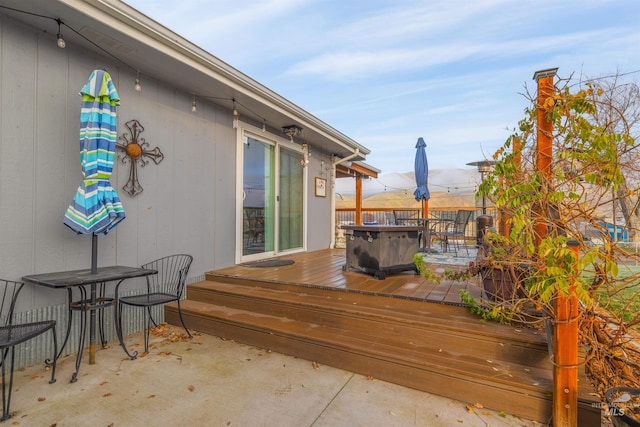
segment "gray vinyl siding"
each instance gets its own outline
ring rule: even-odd
[[[236,130],[232,128],[231,110],[197,98],[197,113],[191,111],[191,94],[173,84],[142,77],[142,92],[134,91],[135,72],[113,58],[74,46],[59,50],[52,35],[0,14],[0,240],[0,277],[17,281],[24,275],[64,270],[89,268],[91,260],[91,236],[76,234],[62,224],[63,215],[81,181],[78,134],[81,99],[78,93],[94,68],[103,68],[110,72],[121,99],[118,115],[118,136],[128,131],[124,123],[135,118],[145,127],[142,136],[152,149],[158,146],[166,157],[158,166],[151,161],[144,167],[138,167],[139,181],[145,191],[132,198],[122,188],[128,180],[130,165],[117,160],[111,180],[124,205],[127,218],[108,234],[99,236],[98,265],[138,265],[171,253],[190,253],[194,258],[188,280],[202,276],[206,271],[234,264],[236,251],[236,164]],[[308,168],[307,193],[307,251],[327,248],[331,241],[330,218],[330,190],[324,198],[314,197],[314,177],[323,176],[331,184],[330,173],[331,155],[311,146],[312,154]],[[66,292],[28,286],[23,293],[19,310],[31,311],[66,304]],[[134,289],[142,285],[143,280],[132,280],[127,285]]]
[[[235,251],[235,130],[231,128],[231,113],[219,106],[199,100],[197,113],[190,112],[191,95],[166,83],[144,78],[142,92],[134,91],[135,73],[116,61],[78,48],[58,49],[50,36],[0,15],[0,247],[0,277],[19,281],[22,275],[90,267],[91,257],[91,236],[77,235],[61,223],[63,215],[81,181],[78,134],[81,99],[78,93],[94,68],[103,68],[109,71],[121,97],[121,105],[118,110],[118,136],[128,131],[124,123],[135,118],[146,128],[142,135],[151,149],[158,146],[166,157],[158,166],[152,162],[138,169],[139,180],[145,191],[132,198],[122,188],[128,180],[130,164],[117,160],[111,180],[125,207],[127,218],[108,234],[99,236],[98,265],[137,265],[171,253],[185,252],[195,256],[189,276],[203,275],[205,271],[233,264]],[[31,310],[66,302],[66,292],[28,286],[22,296],[20,309]]]

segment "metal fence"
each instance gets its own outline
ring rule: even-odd
[[[367,208],[362,210],[362,224],[395,225],[397,219],[407,220],[418,220],[423,215],[419,209],[409,209]],[[335,235],[337,247],[341,247],[344,240],[344,231],[340,228],[344,225],[351,225],[355,224],[355,208],[340,208],[336,210],[336,226]],[[459,209],[471,209],[467,207],[460,208],[453,207],[445,208],[429,209],[429,218],[454,220]],[[470,240],[477,238],[477,217],[483,214],[481,209],[475,209],[466,228],[466,238]],[[488,209],[486,215],[493,217],[494,228],[497,223],[496,210]]]

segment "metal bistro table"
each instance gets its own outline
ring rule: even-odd
[[[89,269],[38,274],[24,276],[23,280],[37,285],[59,289],[68,289],[69,315],[65,339],[56,358],[61,355],[68,340],[71,331],[72,311],[81,311],[81,326],[76,365],[76,370],[72,376],[71,382],[76,382],[81,362],[86,332],[86,314],[90,313],[89,326],[89,364],[95,364],[96,346],[96,311],[100,312],[100,330],[102,345],[105,345],[103,325],[103,309],[112,306],[116,303],[113,298],[105,297],[105,288],[107,282],[117,281],[119,283],[128,278],[142,277],[157,274],[157,270],[145,269],[139,267],[117,266],[98,267],[94,273]],[[72,293],[73,288],[80,290],[80,300],[73,301]],[[86,286],[90,287],[88,295]]]

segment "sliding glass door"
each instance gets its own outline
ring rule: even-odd
[[[303,156],[301,152],[270,141],[264,141],[252,136],[244,136],[242,147],[243,152],[242,179],[243,196],[242,243],[242,257],[260,258],[274,255],[280,252],[303,247],[304,237],[303,211],[304,207],[304,181]]]

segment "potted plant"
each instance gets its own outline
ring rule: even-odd
[[[525,257],[519,247],[512,244],[504,237],[493,231],[489,231],[484,235],[484,239],[478,250],[474,268],[480,276],[485,295],[493,302],[508,302],[527,297],[526,286],[526,282],[530,268],[530,260]]]

